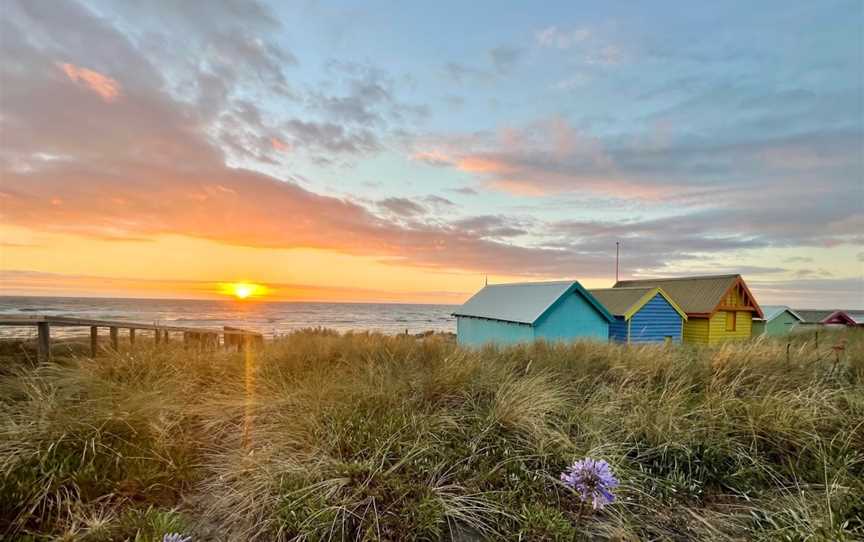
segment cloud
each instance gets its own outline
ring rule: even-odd
[[[592,33],[588,28],[582,27],[578,27],[570,29],[562,29],[556,26],[550,26],[538,31],[535,36],[537,43],[544,47],[555,48],[565,50],[570,49],[579,44],[584,43],[592,37]]]
[[[396,82],[381,70],[368,65],[331,61],[327,65],[327,71],[332,77],[327,86],[343,90],[338,94],[332,92],[326,93],[316,89],[307,90],[306,100],[313,108],[322,112],[328,119],[345,124],[353,124],[365,127],[395,123],[422,121],[429,113],[427,106],[408,103],[398,100],[395,94]]]
[[[853,232],[864,220],[859,199],[844,196],[861,192],[857,174],[864,168],[864,157],[860,152],[860,130],[808,131],[757,137],[751,134],[749,141],[729,140],[723,137],[688,137],[671,127],[648,133],[598,137],[559,116],[515,127],[509,126],[494,132],[423,138],[414,156],[433,165],[453,167],[473,175],[480,185],[511,194],[534,197],[560,195],[617,201],[622,204],[676,205],[692,208],[705,207],[728,210],[731,216],[740,216],[743,224],[753,224],[750,215],[771,217],[776,223],[761,222],[755,235],[764,235],[768,227],[782,245],[785,241],[784,227],[811,240],[818,236],[802,231],[821,232],[820,246],[861,240]],[[753,199],[754,186],[773,196],[769,200]]]
[[[609,42],[609,36],[612,26],[607,24],[602,28],[593,29],[585,27],[562,28],[554,25],[541,29],[535,33],[535,41],[542,48],[559,50],[571,56],[575,54],[575,60],[585,66],[592,66],[600,68],[622,64],[628,58],[629,54],[621,44]]]
[[[465,103],[465,98],[461,96],[455,95],[448,95],[443,98],[444,103],[452,110],[461,110]]]
[[[473,188],[469,187],[460,187],[456,188],[453,188],[449,191],[463,195],[473,196],[474,195],[478,195],[478,191]]]
[[[423,198],[426,202],[430,204],[439,209],[444,208],[457,206],[454,202],[444,197],[436,195],[428,195]]]
[[[426,213],[426,209],[422,206],[406,198],[391,197],[378,202],[377,205],[382,208],[394,214],[405,217],[409,217],[419,215]]]
[[[378,150],[381,146],[377,137],[372,131],[363,129],[349,130],[339,123],[307,121],[292,119],[281,124],[279,133],[283,134],[292,146],[321,150],[333,153],[370,153]]]
[[[510,217],[490,215],[485,215],[461,219],[453,222],[453,226],[484,238],[510,238],[528,234],[530,225],[524,221]]]
[[[452,158],[440,151],[436,150],[432,150],[428,151],[417,151],[412,155],[412,159],[434,166],[448,166],[452,165]]]
[[[832,277],[833,273],[823,268],[817,269],[799,269],[794,272],[794,276],[798,278],[825,278]]]
[[[273,137],[270,141],[273,148],[278,151],[285,152],[290,151],[290,146],[281,140],[277,138]]]
[[[748,284],[761,304],[785,304],[797,309],[811,308],[840,307],[847,309],[864,309],[864,277],[856,278],[806,278],[790,280],[778,280],[752,279],[748,280]]]
[[[0,291],[5,295],[39,295],[44,296],[105,295],[118,296],[141,295],[143,290],[148,296],[176,298],[179,294],[186,298],[225,299],[216,293],[219,283],[234,282],[230,279],[205,281],[199,280],[152,279],[61,273],[49,273],[29,270],[11,269],[0,269]],[[436,303],[448,302],[457,303],[464,300],[465,294],[457,292],[381,290],[340,286],[324,286],[311,284],[267,282],[268,300],[343,301],[347,299],[384,302],[389,301],[403,301],[408,297]]]
[[[468,82],[488,82],[494,79],[494,74],[488,71],[457,62],[449,62],[444,65],[445,72],[452,81],[460,84]]]
[[[120,96],[120,85],[116,80],[95,71],[79,67],[69,63],[63,63],[59,65],[69,79],[89,89],[100,96],[107,102],[113,102]]]
[[[560,81],[554,83],[553,88],[557,90],[568,91],[585,86],[591,79],[591,77],[583,73],[578,73]]]
[[[520,49],[505,46],[499,46],[488,51],[494,67],[499,74],[504,74],[508,73],[513,69],[524,52]]]

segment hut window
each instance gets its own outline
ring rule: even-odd
[[[736,312],[732,311],[726,311],[726,331],[736,331]]]

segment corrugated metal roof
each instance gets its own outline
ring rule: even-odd
[[[711,314],[722,300],[725,293],[733,286],[740,276],[736,274],[728,275],[702,276],[662,279],[651,279],[620,281],[615,284],[614,288],[631,287],[660,287],[688,314]]]
[[[589,290],[613,315],[622,316],[626,313],[647,294],[657,288],[651,287],[631,287],[625,288],[594,289]]]
[[[832,318],[836,315],[840,319],[849,323],[861,323],[861,319],[862,311],[851,311],[834,309],[830,310],[822,310],[796,309],[797,314],[802,318],[805,323],[820,323]],[[852,314],[857,313],[860,315],[856,317]]]
[[[761,305],[764,316],[763,320],[769,322],[777,317],[786,311],[790,312],[793,316],[800,321],[804,320],[798,313],[787,306],[781,305]]]
[[[610,321],[612,316],[576,281],[555,281],[549,282],[519,283],[487,285],[452,313],[456,316],[467,316],[507,321],[532,325],[560,298],[569,291],[578,291]]]
[[[822,310],[800,309],[795,309],[795,312],[801,317],[803,322],[808,323],[820,323],[837,311],[833,310]]]
[[[619,288],[593,289],[588,291],[614,315],[629,319],[646,304],[658,294],[667,300],[674,310],[680,314],[683,319],[687,321],[687,315],[667,293],[660,288],[656,287],[623,287]]]

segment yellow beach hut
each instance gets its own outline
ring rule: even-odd
[[[686,314],[687,318],[683,325],[683,342],[708,344],[731,339],[746,339],[750,337],[753,317],[764,318],[762,310],[741,276],[737,274],[724,275],[700,276],[662,279],[654,279],[619,281],[615,284],[614,288],[653,287],[660,288],[667,293]]]

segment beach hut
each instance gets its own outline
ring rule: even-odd
[[[542,339],[554,341],[569,341],[579,339],[608,340],[610,323],[614,318],[597,300],[576,281],[559,281],[487,285],[453,313],[457,320],[457,338],[459,345],[478,346],[489,343],[502,344],[511,344]]]
[[[801,309],[794,310],[802,319],[800,326],[805,327],[851,327],[857,325],[855,319],[842,310],[823,310]]]
[[[688,318],[683,325],[683,341],[693,343],[714,343],[725,340],[736,339],[745,339],[750,337],[753,316],[764,317],[761,309],[741,276],[737,274],[723,275],[699,276],[663,279],[654,279],[619,281],[615,284],[614,288],[645,287],[660,287],[686,314]]]
[[[659,287],[623,287],[621,288],[593,289],[588,291],[616,318],[610,325],[610,340],[618,342],[632,343],[643,342],[681,342],[683,324],[687,319],[687,314]]]
[[[762,318],[755,316],[752,323],[752,335],[780,336],[790,333],[803,319],[801,316],[787,306],[779,305],[761,305],[763,311],[764,317]]]

